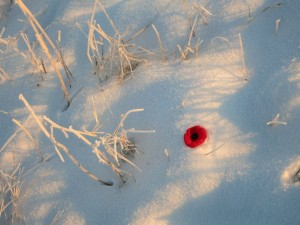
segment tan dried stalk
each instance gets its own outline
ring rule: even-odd
[[[147,61],[139,56],[135,55],[136,48],[134,44],[127,44],[124,40],[123,36],[118,30],[104,7],[99,0],[95,0],[94,4],[94,8],[88,26],[89,26],[88,41],[87,55],[89,60],[93,67],[94,75],[101,71],[104,72],[104,78],[117,74],[122,82],[126,77],[126,75],[131,74],[133,77],[133,70],[137,67],[140,62]],[[99,23],[98,25],[94,19],[97,6],[101,8],[114,31],[114,35],[110,35],[103,30]],[[99,81],[102,81],[101,76]]]
[[[35,120],[42,131],[45,135],[53,144],[57,153],[62,161],[64,161],[63,157],[60,152],[60,150],[66,153],[73,163],[81,170],[93,179],[107,185],[111,186],[114,183],[110,182],[105,182],[100,179],[94,175],[81,165],[74,157],[67,148],[66,146],[57,141],[54,136],[54,129],[58,129],[64,134],[66,138],[69,138],[69,133],[75,136],[81,141],[88,145],[92,151],[96,156],[100,162],[110,167],[120,178],[124,182],[126,182],[126,172],[119,168],[121,165],[119,160],[122,160],[130,164],[138,169],[135,164],[130,161],[126,156],[136,151],[136,146],[127,138],[127,133],[144,133],[155,132],[153,131],[139,131],[134,129],[124,130],[124,122],[130,113],[139,112],[143,111],[143,109],[136,109],[128,111],[122,118],[119,124],[116,128],[112,134],[108,133],[91,131],[93,132],[86,131],[82,131],[74,129],[71,126],[67,128],[61,126],[45,116],[39,119],[34,112],[32,108],[24,97],[20,94],[19,98],[24,104],[29,111],[31,115]],[[99,149],[102,144],[108,156],[103,152]],[[42,121],[51,127],[49,132],[42,122]],[[88,139],[93,137],[94,143]],[[111,162],[110,157],[114,162],[116,163]],[[94,116],[97,118],[97,115]]]
[[[155,32],[156,35],[160,46],[162,58],[163,61],[166,61],[167,58],[166,57],[165,48],[164,50],[160,35],[158,31],[154,25],[153,23],[152,26],[152,27]]]
[[[29,130],[19,121],[15,119],[12,119],[12,122],[16,124],[27,136],[34,144],[35,147],[38,151],[40,155],[41,159],[41,161],[44,161],[43,154],[39,147],[38,143],[33,137]]]
[[[38,71],[42,73],[46,73],[46,70],[44,66],[40,64],[40,63],[37,58],[31,46],[28,38],[26,34],[22,33],[21,35],[29,51],[32,61],[33,66],[35,66],[35,67]]]
[[[242,59],[243,67],[243,71],[244,79],[246,82],[247,78],[247,71],[245,63],[245,59],[244,52],[243,43],[241,33],[239,33],[239,40],[241,51]]]
[[[2,170],[0,170],[0,218],[4,216],[6,219],[10,219],[13,225],[14,218],[18,220],[21,219],[21,214],[18,208],[18,201],[20,197],[21,190],[23,169],[21,168],[20,164],[10,173],[5,172]]]
[[[194,19],[194,21],[192,24],[190,21],[190,31],[189,35],[188,42],[184,50],[183,50],[179,44],[177,46],[181,55],[182,59],[187,60],[189,59],[190,55],[194,54],[198,55],[199,46],[201,45],[202,41],[199,40],[199,38],[194,46],[191,45],[193,37],[195,37],[195,27],[197,23],[199,15],[197,13]]]
[[[52,56],[46,43],[44,39],[45,38],[48,43],[52,48],[55,52],[64,69],[69,80],[70,80],[71,74],[65,63],[61,54],[57,49],[45,31],[41,26],[34,16],[22,1],[23,0],[16,0],[21,10],[26,17],[34,31],[37,39],[48,59],[54,68],[56,72],[60,82],[62,90],[64,94],[68,106],[70,105],[70,101],[69,94],[61,74],[60,70],[57,65],[56,62]]]
[[[105,185],[112,186],[113,184],[112,182],[108,182],[104,181],[97,177],[79,163],[77,159],[72,155],[66,146],[55,140],[55,139],[45,127],[40,120],[36,115],[32,108],[22,94],[19,97],[19,98],[24,104],[27,108],[32,116],[33,117],[43,133],[53,144],[54,145],[56,150],[60,149],[61,150],[65,152],[71,160],[79,169],[85,173],[90,177],[95,180]],[[59,155],[60,157],[62,156],[60,155]]]
[[[0,153],[2,153],[13,139],[17,136],[18,133],[22,131],[22,128],[19,127],[9,138],[4,144],[1,148],[0,151]],[[26,126],[26,123],[31,119],[31,115],[29,115],[23,124],[23,126]]]
[[[12,79],[2,67],[0,67],[0,76],[3,75],[7,80],[12,81]]]

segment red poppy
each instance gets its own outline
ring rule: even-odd
[[[195,148],[199,146],[204,143],[207,137],[207,132],[204,127],[198,126],[193,126],[195,127],[188,128],[185,134],[184,135],[184,141],[187,146],[191,148]]]

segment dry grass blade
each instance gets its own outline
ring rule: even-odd
[[[119,34],[119,32],[116,27],[113,21],[110,17],[102,3],[98,0],[95,0],[95,1],[100,7],[104,13],[106,17],[109,21],[116,34]]]
[[[35,67],[38,71],[42,73],[46,73],[46,71],[45,66],[41,65],[36,56],[31,46],[28,38],[26,34],[22,33],[21,34],[21,35],[29,51],[32,61],[33,66],[35,66]]]
[[[55,215],[52,220],[50,224],[51,225],[59,224],[59,220],[60,220],[64,212],[64,210],[59,210]]]
[[[275,8],[280,7],[284,4],[282,3],[276,3],[274,4],[273,4],[269,6],[268,6],[265,8],[255,16],[253,17],[249,16],[250,18],[248,21],[248,23],[252,22],[253,20],[262,14],[269,10]]]
[[[39,147],[38,143],[33,137],[29,130],[19,121],[15,119],[12,119],[12,122],[16,124],[28,137],[34,144],[35,147],[38,151],[41,158],[41,161],[45,161],[44,160],[43,154]]]
[[[195,30],[196,25],[198,21],[199,14],[197,11],[194,19],[192,24],[192,22],[191,16],[189,19],[190,27],[190,32],[188,38],[187,44],[186,44],[183,49],[178,43],[177,46],[177,47],[183,60],[187,60],[189,59],[191,55],[196,54],[198,57],[199,47],[200,46],[202,42],[198,37],[197,41],[194,41],[195,44],[192,45],[192,39],[196,37]],[[195,5],[194,7],[199,7]]]
[[[57,65],[56,62],[52,56],[46,43],[44,39],[45,38],[48,43],[52,48],[55,52],[58,57],[58,58],[65,70],[67,76],[69,80],[71,75],[65,63],[61,54],[57,49],[45,31],[41,26],[34,16],[22,1],[23,0],[16,0],[21,10],[26,17],[34,31],[37,39],[48,59],[54,68],[60,81],[61,87],[65,97],[68,107],[70,104],[70,100],[67,88],[61,74],[60,70]]]
[[[111,182],[107,182],[102,180],[94,175],[79,163],[77,159],[72,155],[66,146],[55,140],[54,136],[52,136],[42,123],[38,117],[36,115],[32,108],[27,101],[23,96],[24,95],[20,95],[19,98],[24,104],[29,111],[32,116],[35,120],[38,125],[44,134],[53,144],[57,149],[60,149],[66,153],[71,160],[79,169],[85,173],[90,177],[95,180],[105,185],[111,186],[114,184]]]
[[[191,47],[191,41],[194,36],[195,36],[195,31],[194,33],[195,26],[197,22],[198,18],[198,13],[195,18],[192,26],[191,29],[188,42],[188,47]]]
[[[23,130],[19,127],[9,138],[1,148],[0,151],[0,153],[2,153],[13,139],[17,136],[18,133],[22,131]],[[23,126],[25,126],[27,122],[31,119],[31,115],[29,115],[23,124]]]
[[[160,35],[158,31],[154,25],[152,23],[152,27],[155,32],[156,35],[160,46],[161,52],[162,57],[163,61],[166,61],[166,57],[165,50],[163,47],[162,41],[161,40]]]
[[[92,132],[73,129],[72,126],[67,128],[61,126],[45,116],[39,117],[36,115],[32,108],[24,97],[20,94],[19,98],[24,104],[29,111],[31,116],[36,122],[44,134],[53,144],[56,152],[62,161],[64,161],[64,159],[60,152],[61,151],[67,154],[70,159],[76,166],[94,180],[110,186],[114,184],[111,182],[105,182],[94,175],[79,163],[71,153],[66,146],[59,142],[55,138],[54,129],[60,130],[68,139],[70,133],[88,146],[96,156],[100,162],[110,167],[120,178],[123,182],[127,182],[126,176],[126,172],[121,170],[121,160],[130,164],[136,168],[140,169],[128,159],[128,155],[133,155],[137,150],[135,144],[127,138],[127,133],[152,133],[155,131],[141,131],[133,129],[125,130],[124,127],[124,123],[129,114],[143,111],[143,109],[134,109],[129,111],[124,115],[122,117],[118,125],[112,134],[108,133],[92,131]],[[105,153],[99,149],[101,145],[105,148]],[[50,125],[50,131],[46,130]],[[95,118],[97,123],[99,123],[96,116]],[[93,142],[89,139],[95,140]]]
[[[241,51],[242,56],[243,70],[244,79],[246,82],[247,78],[247,71],[245,63],[245,60],[244,51],[242,37],[240,33],[239,34],[239,40]]]
[[[130,113],[141,112],[145,110],[143,109],[136,109],[128,111],[125,115],[122,115],[122,118],[119,124],[113,133],[113,137],[114,136],[119,132],[120,128],[122,128],[124,126],[124,122]]]
[[[209,16],[213,16],[213,14],[207,9],[202,5],[201,4],[197,5],[198,4],[194,3],[193,6],[198,12],[199,10],[200,16],[201,14],[202,20],[203,20],[205,25],[207,25],[208,24],[207,19],[206,17]]]
[[[139,56],[135,53],[138,48],[133,44],[128,44],[126,41],[125,43],[123,34],[121,34],[108,14],[105,8],[99,0],[95,0],[94,4],[94,8],[92,13],[91,18],[88,24],[89,28],[88,37],[87,56],[93,68],[93,73],[99,75],[100,82],[101,82],[111,76],[116,75],[120,78],[121,82],[125,80],[127,75],[130,74],[133,76],[133,72],[140,62],[146,61],[141,53]],[[100,24],[97,24],[95,18],[96,8],[99,7],[104,12],[105,16],[112,28],[115,34],[110,35],[104,31]],[[100,71],[103,74],[99,74]]]
[[[0,79],[2,76],[2,74],[5,78],[6,79],[10,81],[12,81],[12,79],[2,67],[0,67]]]
[[[21,191],[22,178],[23,170],[19,164],[11,173],[8,173],[2,170],[0,170],[0,217],[1,219],[4,215],[7,220],[9,219],[13,225],[14,218],[18,220],[22,218],[21,214],[18,208],[18,201],[20,197]]]

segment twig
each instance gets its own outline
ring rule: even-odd
[[[12,123],[13,121],[18,127],[22,129],[24,133],[28,136],[30,140],[34,143],[35,147],[38,151],[40,155],[42,162],[44,159],[43,154],[37,142],[33,137],[32,135],[26,127],[19,121],[15,119],[12,119]]]
[[[170,157],[167,149],[164,149],[164,152],[168,160],[169,161],[170,161]]]
[[[166,56],[165,51],[163,47],[162,41],[161,40],[160,35],[155,26],[154,25],[153,23],[152,26],[152,27],[155,32],[156,35],[160,46],[162,57],[163,61],[166,61]]]
[[[5,111],[1,110],[0,109],[0,113],[2,113],[6,115],[10,114],[9,113]]]
[[[243,69],[244,79],[246,82],[247,78],[247,72],[245,62],[244,51],[242,37],[240,32],[239,35],[239,40],[241,51],[242,57]]]
[[[19,127],[9,138],[5,143],[0,150],[0,153],[3,152],[8,145],[17,135],[20,131],[21,131],[23,130]],[[24,126],[29,120],[30,118],[31,120],[31,115],[29,115],[26,120],[25,119]]]
[[[191,29],[188,42],[188,46],[190,49],[191,45],[191,41],[193,36],[195,36],[194,32],[195,26],[197,22],[198,18],[198,13],[195,18],[192,26]]]
[[[221,145],[215,149],[207,153],[203,154],[204,155],[208,155],[216,151],[224,146],[226,144],[223,144]]]
[[[45,69],[46,68],[42,69],[40,64],[32,48],[31,47],[29,40],[26,34],[22,33],[21,34],[21,35],[28,49],[32,59],[32,63],[39,72],[44,72],[45,74]]]
[[[277,36],[277,30],[278,32],[280,21],[281,23],[281,18],[277,19],[275,23],[276,28],[275,32]]]
[[[271,9],[282,6],[284,4],[282,3],[278,3],[274,4],[265,8],[255,16],[250,18],[248,21],[248,23],[252,22],[253,20],[262,14]]]
[[[279,120],[280,114],[277,114],[271,121],[267,122],[268,127],[269,126],[282,125],[287,125],[287,123]]]
[[[3,74],[7,80],[12,81],[12,79],[1,66],[0,68],[0,75]]]
[[[21,0],[16,0],[20,8],[23,13],[27,18],[36,35],[36,37],[41,46],[50,62],[54,68],[56,72],[60,82],[62,90],[64,94],[68,106],[70,105],[70,101],[68,91],[66,87],[60,71],[54,59],[50,53],[50,52],[44,39],[42,38],[44,37],[55,52],[58,57],[58,58],[65,70],[66,74],[69,80],[72,75],[66,65],[64,61],[62,56],[53,43],[45,31],[41,26],[34,16]]]
[[[55,140],[53,136],[49,133],[41,122],[38,118],[33,110],[27,101],[23,96],[22,93],[19,97],[19,98],[24,104],[27,108],[32,116],[35,120],[42,131],[49,140],[56,146],[65,152],[71,160],[76,166],[90,177],[95,180],[103,184],[108,186],[112,186],[114,184],[111,182],[107,182],[102,180],[94,175],[79,163],[77,160],[70,152],[67,148],[67,147],[60,143]]]

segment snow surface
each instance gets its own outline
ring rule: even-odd
[[[90,130],[95,126],[93,101],[102,126],[101,130],[112,132],[120,120],[121,115],[132,109],[145,108],[144,112],[131,114],[125,122],[125,127],[141,130],[156,130],[154,134],[133,134],[132,137],[140,150],[132,161],[142,170],[140,171],[126,163],[121,168],[135,176],[135,180],[130,177],[126,184],[121,185],[118,177],[111,169],[99,163],[90,149],[76,138],[65,139],[58,131],[56,137],[63,142],[84,166],[103,179],[114,181],[113,187],[103,186],[82,173],[67,157],[63,164],[57,156],[41,164],[33,142],[23,132],[19,132],[0,154],[0,168],[8,172],[19,162],[29,173],[25,175],[18,207],[23,217],[16,224],[160,224],[300,224],[299,208],[300,202],[299,183],[292,181],[300,166],[299,150],[300,114],[300,31],[300,5],[298,0],[201,0],[197,1],[135,0],[102,0],[110,16],[120,31],[132,34],[152,22],[160,33],[163,44],[169,54],[166,63],[157,56],[138,66],[134,71],[134,76],[121,85],[115,76],[100,84],[98,77],[94,75],[86,55],[88,26],[94,3],[90,0],[28,0],[24,2],[40,22],[52,40],[57,40],[57,30],[62,30],[63,55],[75,79],[70,90],[72,101],[70,107],[64,112],[65,103],[55,71],[48,66],[49,72],[42,77],[32,66],[30,59],[21,56],[20,51],[29,54],[20,32],[25,32],[32,43],[36,41],[33,31],[17,4],[11,5],[9,0],[0,0],[0,26],[6,27],[2,37],[10,40],[8,46],[1,46],[0,65],[14,80],[10,81],[1,73],[0,87],[0,146],[4,145],[18,128],[11,120],[15,118],[24,122],[30,113],[17,97],[23,93],[38,115],[45,115],[62,126]],[[198,56],[193,56],[187,61],[181,60],[177,45],[186,45],[190,31],[189,16],[193,16],[192,3],[200,4],[214,15],[207,17],[207,26],[202,20],[196,25],[195,34],[202,42]],[[209,137],[204,146],[191,150],[184,146],[183,135],[186,129],[199,123],[208,130]],[[54,153],[54,147],[42,134],[34,120],[30,119],[25,125],[38,141],[41,150],[46,156]],[[149,50],[157,50],[159,46],[154,32],[150,27],[133,42]],[[109,32],[113,31],[100,8],[94,18]],[[247,74],[247,82],[243,76],[243,60],[239,39],[239,32],[242,36]],[[1,224],[10,224],[5,218],[1,218]],[[36,51],[43,55],[40,47],[36,45]],[[274,126],[266,125],[275,118]],[[279,120],[287,124],[276,123],[276,114]]]

